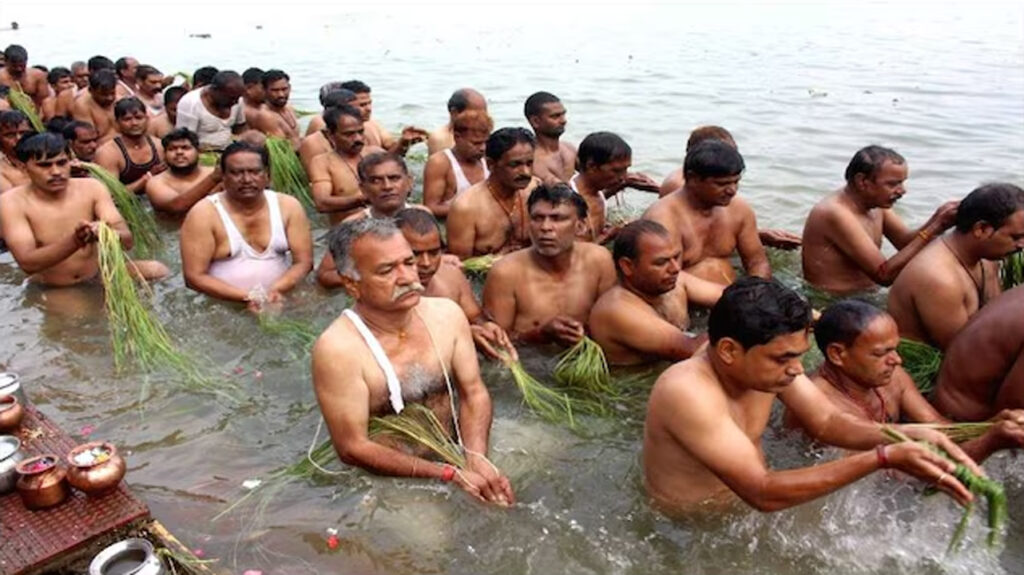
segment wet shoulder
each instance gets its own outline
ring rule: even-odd
[[[430,326],[441,325],[450,326],[461,317],[464,319],[464,313],[457,303],[448,298],[421,296],[420,301],[416,308],[425,320],[431,321]]]
[[[612,263],[612,256],[610,251],[602,245],[588,242],[577,241],[574,249],[579,249],[583,256],[582,263],[588,267]]]

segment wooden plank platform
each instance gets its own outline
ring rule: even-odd
[[[23,575],[51,570],[83,548],[108,533],[142,523],[149,518],[149,510],[145,504],[130,493],[123,480],[116,490],[99,498],[91,498],[73,489],[70,497],[62,504],[46,510],[32,511],[26,509],[16,491],[0,497],[0,575]],[[22,441],[21,451],[26,458],[45,453],[53,453],[62,459],[78,443],[32,405],[25,405],[25,418],[16,434]]]

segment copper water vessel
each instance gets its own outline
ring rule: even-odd
[[[24,416],[24,408],[14,395],[0,396],[0,433],[10,432],[18,428]]]
[[[91,496],[103,495],[116,489],[126,472],[126,466],[124,461],[113,444],[102,441],[95,441],[80,445],[71,450],[66,459],[69,466],[67,476],[69,483],[74,487]],[[101,461],[89,462],[80,461],[81,454],[88,452],[98,452],[107,454]]]
[[[68,496],[70,491],[66,478],[66,472],[59,464],[59,458],[53,454],[45,454],[27,459],[18,464],[16,468],[21,477],[17,481],[16,487],[26,508],[34,510],[54,506],[64,501]]]

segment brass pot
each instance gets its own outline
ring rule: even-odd
[[[64,501],[68,496],[70,491],[66,479],[66,472],[59,464],[59,458],[53,454],[44,454],[23,461],[17,465],[16,470],[21,476],[17,482],[16,487],[26,508],[33,510],[54,506]]]
[[[80,445],[71,450],[66,458],[69,465],[67,474],[68,482],[74,487],[91,496],[99,496],[114,490],[118,486],[126,471],[126,466],[123,458],[119,455],[115,446],[108,442],[96,441]]]
[[[0,433],[8,432],[17,429],[24,416],[24,409],[15,395],[7,395],[5,396],[0,396]]]

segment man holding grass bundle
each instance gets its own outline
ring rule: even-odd
[[[516,501],[509,482],[486,458],[492,416],[491,399],[482,381],[469,325],[457,304],[447,299],[423,297],[416,267],[416,259],[406,240],[391,219],[368,218],[342,224],[332,236],[330,248],[346,289],[355,304],[325,330],[312,350],[313,382],[320,407],[340,460],[380,475],[427,478],[453,483],[479,500],[507,507]],[[370,439],[368,432],[370,417],[401,413],[411,402],[427,406],[463,449],[467,464],[462,470],[424,458],[426,450],[395,441]]]
[[[935,424],[949,424],[918,390],[908,373],[901,367],[902,361],[897,351],[899,336],[897,326],[890,315],[868,303],[856,300],[843,300],[832,305],[824,311],[814,327],[815,342],[826,359],[811,379],[836,407],[854,417],[883,424],[905,420],[916,423]],[[1024,446],[1024,410],[1003,410],[990,420],[991,426],[982,435],[961,444],[961,448],[976,461],[983,461],[997,450]],[[787,414],[787,424],[802,424],[794,412]],[[1008,314],[1016,319],[1024,314]]]
[[[584,325],[596,300],[615,284],[615,272],[611,256],[605,247],[576,240],[586,224],[587,206],[583,198],[565,184],[540,185],[531,193],[527,203],[531,247],[508,254],[495,263],[486,280],[483,297],[485,309],[499,326],[523,341],[551,341],[570,346],[580,341],[585,335]]]
[[[99,273],[96,245],[99,222],[104,222],[119,233],[124,250],[131,250],[132,236],[105,187],[99,181],[89,178],[71,178],[71,158],[63,136],[44,132],[20,140],[15,150],[17,157],[25,166],[30,182],[0,196],[0,225],[9,248],[19,266],[34,282],[48,286],[69,286],[94,280]],[[168,274],[167,266],[155,261],[135,261],[132,267],[145,279],[157,279]]]
[[[804,375],[800,357],[807,351],[811,317],[811,306],[796,293],[775,281],[747,276],[727,288],[711,312],[709,323],[710,346],[704,351],[667,369],[656,381],[648,403],[643,449],[645,487],[656,505],[669,513],[682,514],[702,506],[731,504],[737,497],[760,511],[781,510],[826,495],[877,470],[891,467],[911,474],[950,494],[962,505],[972,500],[972,494],[952,475],[956,464],[915,441],[888,445],[881,425],[848,414],[837,407]],[[759,441],[768,424],[776,396],[801,420],[812,437],[839,447],[869,451],[812,467],[775,471],[768,467]],[[979,476],[979,467],[946,436],[933,430],[896,426],[907,436],[935,444]]]

